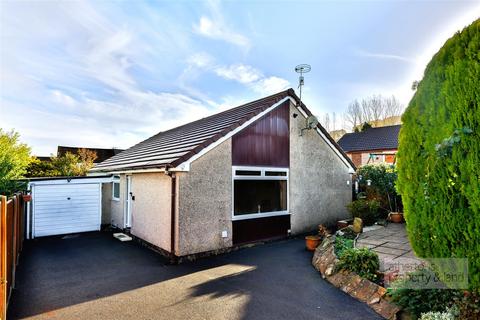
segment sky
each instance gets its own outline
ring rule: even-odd
[[[342,115],[350,101],[378,94],[395,96],[406,106],[413,93],[411,89],[412,82],[421,79],[426,64],[449,37],[480,17],[480,1],[266,1],[79,1],[3,1],[0,6],[0,128],[19,132],[23,141],[32,147],[32,153],[39,156],[54,154],[58,145],[109,148],[127,148],[159,132],[291,87],[297,90],[298,76],[294,71],[296,64],[309,63],[312,71],[305,75],[303,100],[313,113],[319,115],[336,112],[337,128],[342,126]]]

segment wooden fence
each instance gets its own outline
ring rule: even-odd
[[[23,245],[24,233],[24,202],[21,194],[16,194],[8,200],[6,196],[0,196],[0,257],[1,261],[0,266],[0,320],[5,320],[8,304],[15,281],[15,270],[18,263],[18,259]]]

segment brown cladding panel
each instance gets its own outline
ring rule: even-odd
[[[233,221],[232,225],[233,229],[233,243],[234,245],[262,240],[280,238],[284,238],[288,236],[288,231],[290,228],[290,215],[281,215],[283,216],[278,216],[243,220]]]
[[[278,107],[240,132],[233,136],[232,141],[232,165],[247,166],[261,166],[284,167],[289,167],[289,101]]]

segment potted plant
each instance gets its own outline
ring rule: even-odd
[[[390,221],[394,222],[395,223],[402,223],[404,220],[403,213],[399,211],[399,206],[397,200],[398,195],[395,193],[391,194],[387,192],[387,197],[390,211],[389,212],[388,216]]]
[[[318,228],[318,234],[316,235],[305,236],[306,244],[306,249],[310,251],[314,251],[318,246],[323,238],[328,234],[328,229],[323,225],[319,225]]]
[[[391,222],[398,223],[402,223],[404,221],[403,214],[404,213],[398,212],[390,212],[389,215],[389,219]]]
[[[311,235],[305,237],[306,243],[306,249],[309,251],[314,251],[318,246],[320,244],[321,238],[319,235]]]

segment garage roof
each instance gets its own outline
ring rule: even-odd
[[[92,171],[111,171],[134,170],[171,167],[176,167],[194,156],[207,147],[280,101],[288,97],[300,102],[292,88],[279,93],[257,100],[172,129],[155,135],[112,157],[96,165]],[[321,125],[317,126],[332,144],[354,168],[353,164]],[[311,112],[302,104],[302,109],[310,116]]]
[[[347,133],[337,142],[345,152],[378,150],[389,149],[398,149],[398,137],[401,125],[390,126],[370,128],[362,132]]]

